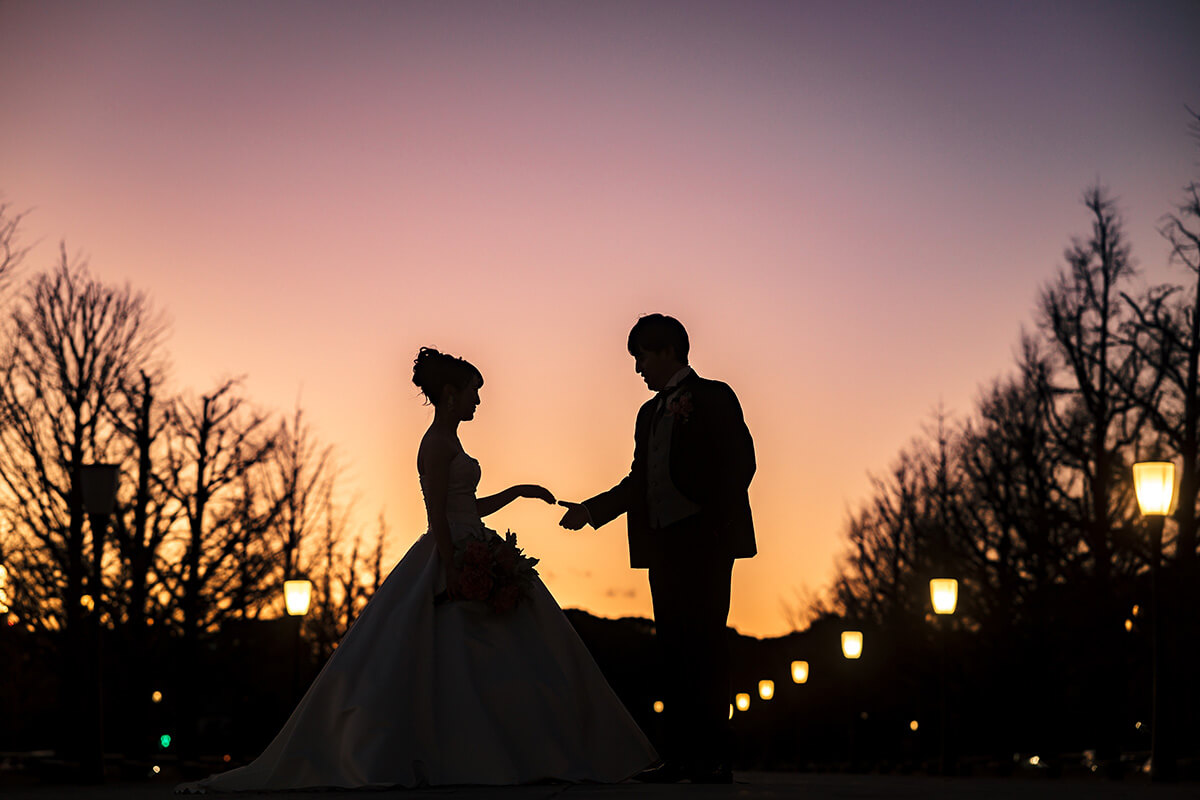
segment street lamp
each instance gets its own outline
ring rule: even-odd
[[[298,688],[300,667],[301,631],[304,616],[308,612],[311,598],[312,582],[306,579],[293,579],[284,581],[284,593],[285,605],[288,615],[296,617],[293,650],[293,663],[292,694],[294,698],[298,693]]]
[[[793,683],[802,684],[807,682],[809,675],[809,665],[807,661],[801,660],[791,662],[791,671]]]
[[[1162,547],[1165,518],[1171,511],[1175,482],[1175,467],[1173,462],[1140,462],[1133,465],[1133,480],[1140,511],[1147,520],[1150,536],[1150,555],[1152,576],[1153,618],[1152,640],[1153,664],[1151,755],[1151,780],[1156,781],[1169,781],[1175,777],[1175,756],[1171,749],[1174,743],[1168,718],[1167,693],[1168,674],[1164,641],[1165,617],[1168,611],[1167,587],[1162,574]]]
[[[103,663],[102,652],[103,564],[104,542],[110,516],[115,505],[119,473],[119,465],[98,463],[81,465],[77,475],[83,508],[88,517],[92,540],[92,571],[89,577],[90,599],[96,608],[90,616],[94,646],[90,654],[93,672],[88,686],[93,695],[88,700],[90,739],[82,754],[81,767],[85,776],[90,780],[103,781]]]
[[[955,612],[957,602],[958,586],[957,580],[953,578],[935,578],[930,580],[930,590],[932,606],[937,615],[949,615]]]
[[[848,659],[857,659],[861,656],[863,648],[863,633],[860,631],[843,631],[841,634],[841,646],[844,657]]]
[[[946,748],[948,715],[947,710],[946,643],[945,624],[938,622],[940,675],[940,716],[939,749],[940,771],[942,775],[947,775],[947,752]],[[957,607],[958,591],[958,580],[943,577],[930,579],[930,599],[935,614],[939,616],[953,615]]]
[[[293,579],[284,582],[285,604],[288,615],[303,616],[307,614],[310,603],[312,588],[312,582],[306,579]]]

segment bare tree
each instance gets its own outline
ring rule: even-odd
[[[319,528],[323,511],[322,500],[328,493],[333,480],[332,449],[319,443],[298,404],[290,420],[281,421],[275,436],[277,444],[272,453],[267,490],[279,510],[272,532],[278,542],[281,555],[281,581],[298,576],[303,572],[301,561],[304,551],[304,540]]]
[[[62,246],[57,267],[34,277],[9,317],[8,340],[0,358],[0,503],[13,528],[6,560],[21,587],[22,607],[17,613],[36,629],[64,631],[62,713],[69,718],[83,710],[89,724],[100,725],[100,669],[98,644],[101,626],[111,624],[117,596],[112,578],[116,573],[117,554],[107,547],[103,529],[88,525],[90,541],[85,536],[85,520],[79,476],[85,463],[122,461],[128,449],[111,419],[123,385],[156,352],[162,329],[143,296],[126,287],[112,287],[92,277],[81,261],[72,262]],[[63,725],[68,747],[83,755],[79,725]],[[99,729],[87,733],[99,743]],[[90,677],[85,691],[83,675]]]
[[[1047,343],[1045,354],[1049,368],[1039,373],[1049,402],[1045,405],[1061,466],[1073,472],[1066,479],[1080,479],[1081,523],[1086,532],[1092,577],[1100,597],[1108,595],[1114,563],[1113,531],[1129,518],[1128,465],[1122,454],[1138,441],[1144,419],[1137,399],[1121,389],[1135,385],[1145,365],[1137,350],[1128,346],[1120,333],[1128,311],[1120,301],[1123,286],[1136,272],[1115,206],[1104,190],[1095,186],[1085,193],[1084,202],[1092,217],[1092,232],[1086,239],[1075,239],[1066,252],[1067,269],[1043,292],[1040,302],[1041,324]]]

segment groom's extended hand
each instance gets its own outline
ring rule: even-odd
[[[590,516],[587,510],[583,504],[560,500],[557,504],[568,509],[560,521],[559,525],[571,531],[579,530],[590,522]]]

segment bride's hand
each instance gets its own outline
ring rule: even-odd
[[[557,502],[554,496],[549,490],[537,485],[522,485],[520,488],[522,497],[540,499],[549,504],[553,505]]]

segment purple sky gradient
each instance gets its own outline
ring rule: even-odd
[[[261,405],[287,412],[299,396],[323,438],[337,445],[362,529],[384,508],[393,530],[388,556],[397,560],[424,528],[414,451],[429,416],[408,380],[412,355],[426,343],[468,356],[485,372],[484,404],[462,441],[484,464],[484,493],[517,482],[541,482],[561,497],[578,500],[613,484],[629,466],[635,410],[646,394],[623,347],[627,330],[641,312],[674,313],[690,328],[696,369],[736,387],[757,442],[760,468],[752,490],[762,556],[736,566],[731,623],[747,633],[773,636],[787,629],[779,601],[829,582],[845,515],[939,403],[966,415],[981,385],[1010,369],[1021,326],[1031,326],[1037,290],[1054,275],[1070,237],[1088,231],[1080,193],[1098,179],[1117,195],[1145,281],[1181,280],[1154,225],[1200,172],[1200,147],[1187,135],[1185,104],[1200,109],[1200,5],[1194,2],[928,3],[601,2],[439,3],[162,2],[86,4],[0,0],[0,194],[28,216],[33,269],[51,265],[58,239],[87,255],[98,276],[144,289],[171,319],[174,385],[204,392],[220,377],[247,374],[247,390]],[[490,520],[518,531],[560,602],[607,615],[650,614],[645,577],[627,568],[623,524],[573,536],[557,529],[557,513],[527,500]]]

